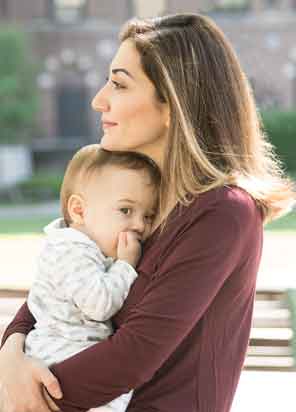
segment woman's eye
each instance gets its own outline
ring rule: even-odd
[[[123,86],[118,82],[114,80],[110,79],[107,76],[106,80],[108,83],[109,79],[111,83],[113,88],[116,89],[122,89],[125,87]]]
[[[119,83],[113,80],[111,81],[112,83],[114,88],[117,89],[123,89],[124,87]]]
[[[123,214],[128,215],[131,213],[131,209],[129,208],[121,208],[120,210]]]

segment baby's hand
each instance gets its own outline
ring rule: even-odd
[[[131,266],[136,267],[141,255],[141,245],[139,240],[137,236],[134,232],[128,231],[126,232],[120,232],[119,235],[117,250],[117,255],[118,259],[127,261]]]

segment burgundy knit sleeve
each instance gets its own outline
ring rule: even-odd
[[[179,234],[175,239],[146,289],[142,300],[130,311],[127,319],[110,339],[103,341],[64,361],[50,367],[60,382],[64,397],[56,402],[63,412],[85,411],[92,407],[103,405],[122,394],[140,386],[149,381],[201,318],[223,285],[241,263],[242,255],[246,256],[246,245],[250,240],[248,226],[252,217],[247,205],[229,199],[217,205],[217,206],[192,216],[192,220]]]
[[[33,327],[35,323],[35,319],[29,310],[27,303],[24,303],[18,311],[11,323],[10,323],[5,331],[3,336],[2,338],[1,347],[2,347],[9,336],[15,333],[21,333],[27,335]]]

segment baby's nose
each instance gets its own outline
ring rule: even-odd
[[[133,226],[133,230],[138,233],[142,235],[145,230],[145,226],[146,228],[145,221],[142,219],[138,218],[134,223]]]

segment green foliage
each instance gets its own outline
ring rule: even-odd
[[[17,185],[18,190],[24,200],[37,201],[42,201],[59,199],[60,190],[63,178],[62,173],[58,175],[48,174],[36,174],[31,178],[22,182]]]
[[[2,188],[0,191],[0,204],[5,205],[25,204],[30,203],[28,204],[57,200],[59,199],[60,191],[61,186],[63,178],[63,173],[57,174],[40,173],[33,176],[29,179],[22,181],[12,188]]]
[[[37,66],[32,61],[28,48],[27,40],[24,32],[12,27],[6,26],[2,26],[0,29],[0,96],[1,103],[0,108],[0,143],[19,143],[28,141],[32,135],[32,131],[34,126],[37,108],[37,91],[35,79],[37,71]]]
[[[296,111],[287,112],[269,111],[261,113],[264,126],[264,128],[270,140],[275,147],[277,153],[289,172],[296,172]]]

